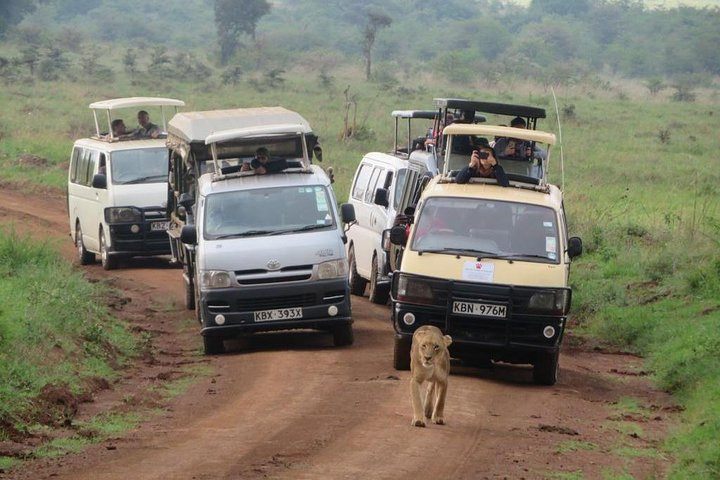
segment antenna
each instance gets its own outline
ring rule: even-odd
[[[559,112],[557,100],[554,89],[551,85],[551,91],[553,96],[555,108],[558,127],[558,136],[560,152],[561,178],[561,191],[564,187],[564,158],[563,151],[562,132]]]

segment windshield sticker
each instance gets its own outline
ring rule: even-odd
[[[555,253],[548,253],[548,258],[552,260],[556,260],[557,257]]]
[[[320,212],[326,212],[329,210],[325,194],[322,190],[319,190],[315,192],[316,199],[317,209]]]
[[[556,237],[546,237],[546,246],[545,248],[546,252],[550,252],[555,253],[557,250],[557,246]]]
[[[494,269],[495,265],[493,263],[477,262],[465,262],[464,264],[462,278],[465,280],[488,283],[492,283],[494,280]]]
[[[543,226],[547,228],[551,228],[553,227],[553,223],[550,221],[544,221],[543,224]]]

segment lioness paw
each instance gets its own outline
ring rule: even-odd
[[[444,418],[440,417],[436,417],[432,419],[433,423],[440,425],[445,425]]]
[[[424,421],[422,420],[418,420],[414,419],[411,423],[412,426],[419,427],[425,427],[426,425]]]

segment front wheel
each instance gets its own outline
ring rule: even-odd
[[[106,270],[112,270],[117,268],[117,259],[109,254],[105,239],[103,230],[101,229],[99,233],[100,251],[102,267]]]
[[[223,338],[214,336],[203,336],[204,355],[210,355],[221,354],[225,351]]]
[[[186,281],[188,282],[184,282],[185,292],[185,306],[187,310],[194,310],[196,307],[196,298],[194,284],[190,281]]]
[[[352,324],[349,323],[335,328],[333,331],[333,344],[337,347],[352,345],[354,341],[354,334]]]
[[[378,281],[380,274],[377,257],[373,260],[369,290],[369,300],[373,303],[381,305],[387,304],[389,297],[389,285],[379,285]]]
[[[76,225],[75,238],[75,242],[79,260],[80,265],[88,265],[95,262],[95,254],[92,253],[86,250],[82,237],[82,230],[79,223]]]
[[[539,353],[533,366],[533,380],[535,384],[550,386],[555,384],[558,380],[559,364],[559,352],[555,351],[553,352],[545,352]]]
[[[349,260],[349,276],[350,290],[351,294],[358,296],[363,296],[367,284],[367,280],[359,276],[357,269],[356,261],[355,257],[354,248],[350,247],[348,254]]]
[[[402,371],[410,370],[410,363],[411,342],[402,338],[396,336],[394,342],[393,363],[394,369]]]

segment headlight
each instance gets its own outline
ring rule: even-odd
[[[533,294],[530,298],[528,305],[528,309],[533,310],[560,315],[564,315],[568,312],[570,304],[570,290],[558,290],[556,291],[546,291]]]
[[[328,279],[346,277],[348,273],[347,259],[341,259],[339,260],[335,260],[322,263],[318,265],[318,278],[322,280],[324,279]]]
[[[400,302],[404,302],[420,304],[433,304],[433,294],[431,286],[423,280],[404,275],[400,275],[398,280],[397,295],[397,300]]]
[[[111,207],[105,209],[104,213],[106,222],[109,224],[116,223],[137,223],[142,222],[142,211],[133,207]]]
[[[232,280],[229,272],[223,271],[200,271],[199,277],[200,287],[203,289],[227,288],[232,285]]]

